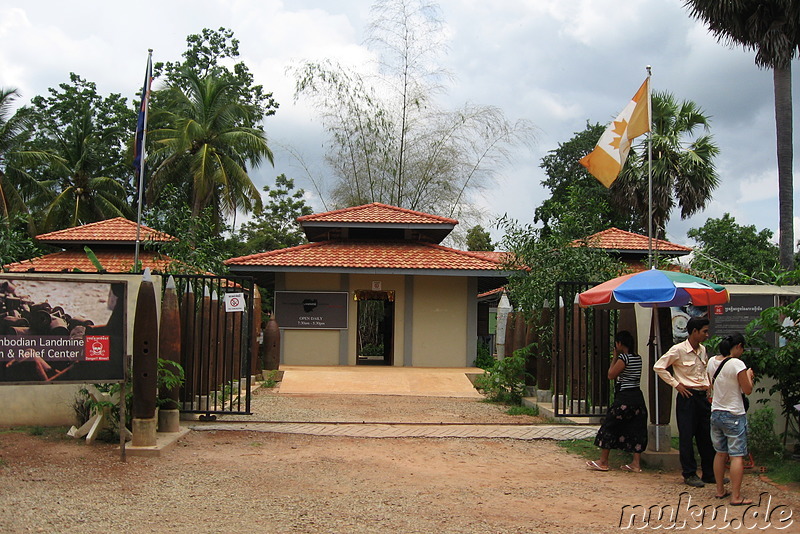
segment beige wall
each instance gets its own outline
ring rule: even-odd
[[[463,367],[467,365],[467,334],[469,330],[469,286],[467,277],[417,276],[412,277],[413,296],[406,293],[406,276],[386,274],[353,274],[349,275],[329,274],[285,273],[281,290],[324,291],[347,291],[350,296],[348,300],[348,329],[341,334],[347,338],[342,342],[339,330],[302,330],[282,329],[282,363],[289,365],[340,365],[340,344],[346,343],[346,365],[356,365],[357,323],[357,303],[351,299],[355,290],[372,290],[374,282],[380,283],[380,291],[395,291],[393,346],[393,366],[406,365],[406,350],[411,352],[411,365],[418,367]],[[411,317],[410,332],[406,333],[406,317]],[[410,338],[410,347],[405,345]]]
[[[463,277],[449,277],[418,276],[414,279],[412,351],[414,367],[466,367],[467,351],[467,308],[468,304],[467,279]]]
[[[0,413],[0,426],[29,425],[57,426],[63,425],[69,426],[75,423],[75,414],[72,408],[75,397],[82,384],[7,385],[0,384],[0,406],[4,406]],[[126,314],[127,330],[126,339],[127,354],[132,354],[133,338],[133,319],[135,315],[136,299],[141,279],[141,275],[119,275],[115,274],[103,275],[52,274],[30,273],[9,273],[6,277],[21,278],[57,279],[62,280],[75,279],[85,282],[106,282],[127,281],[127,310]],[[157,313],[160,313],[161,292],[156,289]],[[160,276],[153,276],[154,287],[160,288],[162,281]]]

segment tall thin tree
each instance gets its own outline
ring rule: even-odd
[[[755,51],[755,63],[761,68],[773,69],[777,147],[779,211],[779,237],[780,263],[783,268],[789,270],[794,267],[793,198],[793,153],[792,140],[793,136],[792,117],[791,61],[800,55],[800,3],[796,0],[740,0],[732,1],[710,0],[686,0],[684,6],[688,8],[691,16],[705,23],[713,35],[721,42]]]

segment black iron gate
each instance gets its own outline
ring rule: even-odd
[[[183,412],[202,414],[203,418],[214,418],[214,414],[251,414],[250,404],[251,376],[251,358],[254,309],[254,278],[241,276],[221,276],[177,275],[175,279],[181,318],[181,362],[185,375],[185,381],[180,393]]]
[[[558,310],[554,326],[553,377],[553,407],[555,416],[583,417],[600,416],[605,414],[611,401],[611,389],[607,374],[613,347],[613,337],[616,329],[617,311],[592,308],[579,308],[576,295],[596,285],[582,282],[558,282],[556,288]]]

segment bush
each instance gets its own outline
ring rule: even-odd
[[[496,361],[492,354],[490,344],[478,341],[477,348],[477,356],[472,366],[486,370],[490,369]]]
[[[779,437],[774,431],[775,414],[771,407],[766,407],[751,412],[748,416],[748,431],[747,436],[749,452],[759,461],[767,461],[774,458],[783,456],[783,446]]]
[[[524,351],[515,351],[513,355],[494,362],[486,372],[475,380],[475,387],[487,395],[488,400],[514,405],[520,405],[525,392],[525,379],[528,374],[525,370],[526,359],[523,355]]]

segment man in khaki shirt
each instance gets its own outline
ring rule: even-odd
[[[688,339],[673,346],[656,362],[653,368],[660,378],[677,391],[676,410],[676,419],[679,435],[679,453],[685,484],[695,487],[703,487],[705,483],[715,483],[713,464],[715,453],[710,436],[710,424],[711,406],[707,394],[710,384],[706,370],[707,356],[702,342],[707,340],[709,335],[708,318],[692,318],[687,323]],[[697,466],[693,442],[696,442],[701,461],[702,478],[697,477]],[[672,374],[667,370],[672,367]]]

